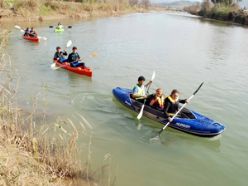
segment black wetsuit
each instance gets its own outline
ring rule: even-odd
[[[180,108],[180,103],[184,104],[185,102],[186,104],[186,100],[179,100],[176,102],[175,103],[171,102],[171,101],[168,97],[165,99],[164,106],[164,112],[167,118],[168,117],[173,117],[169,114],[175,114]],[[179,113],[181,114],[177,117],[181,117],[179,116],[182,115],[182,113]]]

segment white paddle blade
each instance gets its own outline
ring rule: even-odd
[[[58,69],[58,68],[54,62],[52,65],[51,63],[51,69],[55,70]]]
[[[67,43],[66,47],[68,48],[69,47],[72,45],[72,41],[70,39]]]
[[[145,107],[144,103],[141,108],[140,112],[137,117],[138,120],[140,120],[143,115],[144,105]]]
[[[151,81],[153,81],[155,79],[156,73],[154,70],[152,76]]]
[[[17,29],[21,30],[21,27],[17,25],[13,26]]]
[[[38,36],[39,39],[47,40],[47,38],[42,36]]]

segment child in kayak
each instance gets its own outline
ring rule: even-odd
[[[85,67],[85,63],[79,61],[81,61],[79,54],[77,52],[77,47],[74,46],[72,49],[72,53],[69,54],[68,59],[69,64],[70,62],[71,67]]]
[[[35,37],[36,38],[37,37],[37,33],[36,32],[33,28],[33,26],[29,32],[29,36],[31,37]]]
[[[183,100],[179,99],[180,93],[178,90],[174,89],[174,91],[173,89],[171,93],[164,101],[164,112],[170,122],[172,121],[171,117],[173,117],[173,116],[180,108],[180,103],[185,104],[183,103],[188,103],[188,100],[186,99]],[[184,117],[184,113],[182,112],[180,113],[179,113],[178,117]],[[187,117],[186,115],[185,117]]]
[[[151,81],[150,81],[146,84],[144,86],[145,78],[142,76],[141,75],[138,79],[138,82],[133,88],[131,97],[136,100],[143,102],[145,98],[146,99],[147,98],[145,88],[146,88],[153,82]]]
[[[57,46],[59,47],[56,47],[56,53],[54,55],[54,60],[56,60],[60,62],[61,63],[63,63],[67,61],[68,60],[64,57],[67,56],[67,52],[65,50],[63,51],[62,52],[61,47]]]

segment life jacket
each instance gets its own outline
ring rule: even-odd
[[[171,102],[174,104],[179,100],[175,100],[170,96],[169,96],[167,97],[170,101]],[[169,113],[167,112],[168,115],[172,117],[173,115],[174,117],[175,113]]]
[[[173,103],[175,103],[179,100],[174,100],[171,96],[166,97]]]
[[[141,87],[137,85],[135,85],[133,89],[137,88],[138,90],[138,92],[134,94],[137,96],[141,96],[139,97],[145,96],[145,88],[143,84]]]
[[[159,107],[162,108],[164,107],[164,102],[165,98],[163,94],[161,97],[156,97],[155,95],[155,98],[151,100],[150,105],[155,105],[153,104],[158,103]]]

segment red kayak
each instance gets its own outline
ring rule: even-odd
[[[56,60],[54,60],[54,62],[57,66],[70,71],[78,74],[83,75],[90,77],[92,77],[93,73],[91,69],[87,67],[72,67],[71,68],[70,63],[67,62],[61,63]]]
[[[39,38],[37,37],[23,36],[23,40],[24,39],[34,42],[39,42]]]

